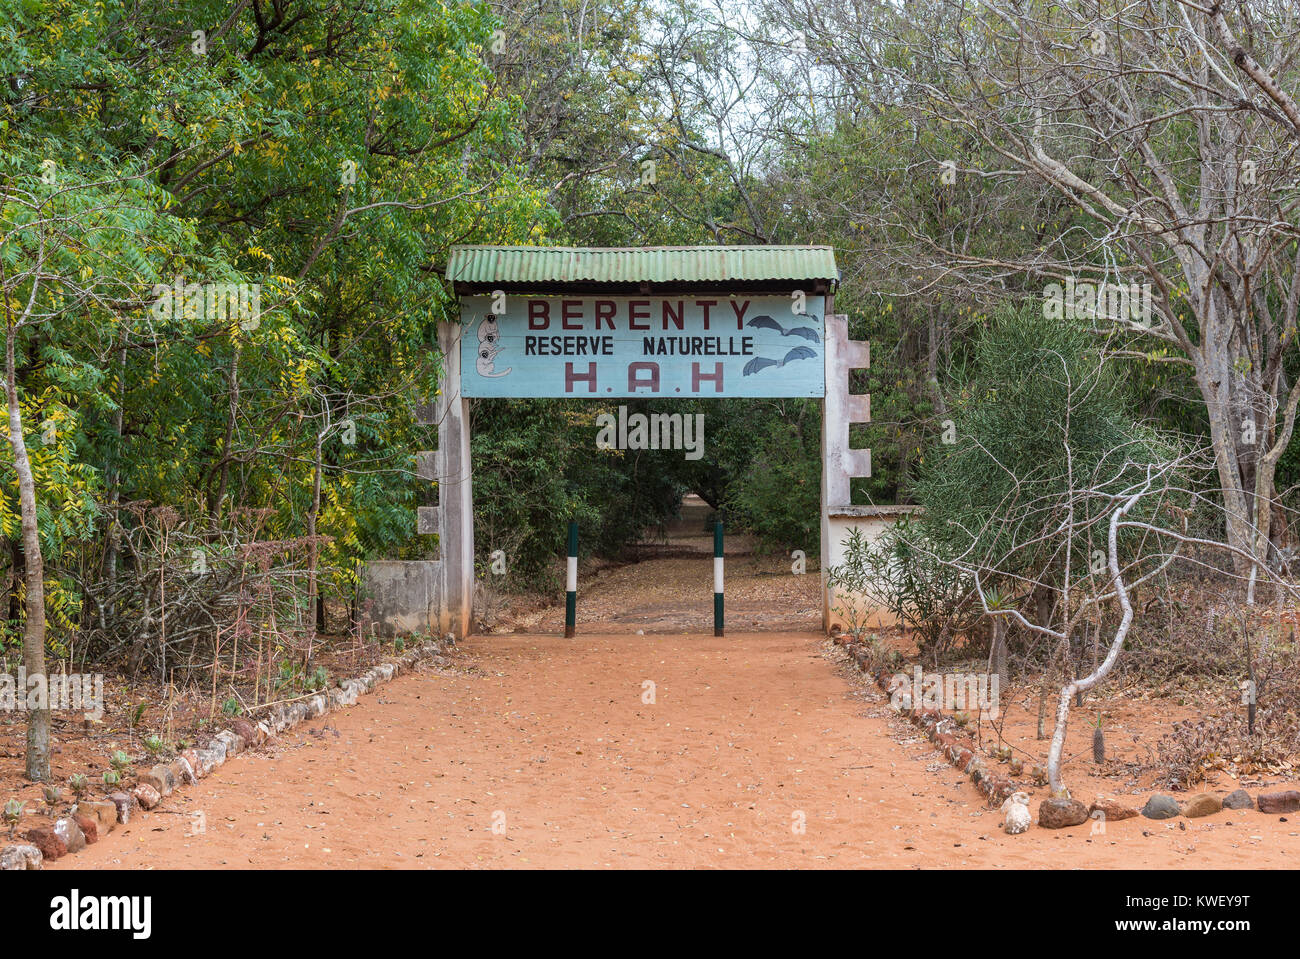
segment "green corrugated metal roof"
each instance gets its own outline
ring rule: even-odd
[[[778,280],[838,280],[832,246],[736,246],[609,248],[494,246],[453,246],[450,251],[446,272],[448,281],[470,284],[512,283],[639,283],[755,281]]]

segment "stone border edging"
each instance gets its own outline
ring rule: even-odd
[[[1016,784],[1009,779],[992,774],[977,750],[977,744],[970,737],[951,734],[945,731],[945,725],[950,724],[958,730],[957,724],[937,710],[928,710],[915,707],[905,707],[899,711],[924,733],[940,750],[953,767],[966,774],[985,797],[990,806],[996,806],[1017,791]],[[895,673],[883,667],[872,674],[869,663],[870,655],[865,644],[841,636],[836,640],[848,653],[860,670],[873,678],[882,691],[889,693],[889,684]]]
[[[29,841],[0,847],[0,871],[41,870],[44,861],[77,852],[117,827],[128,823],[137,806],[149,811],[184,784],[195,783],[247,748],[262,745],[276,735],[337,708],[357,704],[360,695],[369,693],[443,650],[440,641],[428,641],[394,659],[374,666],[358,677],[341,681],[329,690],[292,702],[271,706],[258,723],[240,716],[210,739],[205,749],[187,748],[168,763],[160,763],[139,774],[133,789],[114,792],[105,800],[80,800],[69,815],[29,830],[21,837]]]
[[[1119,820],[1140,815],[1155,821],[1176,817],[1199,818],[1225,809],[1234,810],[1253,809],[1266,814],[1300,812],[1300,791],[1290,790],[1260,794],[1254,799],[1243,789],[1239,788],[1227,798],[1239,800],[1233,805],[1204,793],[1192,796],[1185,802],[1160,794],[1154,794],[1140,811],[1109,800],[1098,800],[1089,805],[1076,800],[1041,800],[1039,826],[1046,828],[1062,828],[1085,823],[1097,809],[1115,811],[1107,817]],[[986,798],[990,807],[995,807],[1019,790],[1011,779],[992,774],[977,750],[977,744],[968,737],[961,737],[944,732],[944,724],[954,722],[939,711],[905,707],[898,711],[927,735],[953,767],[966,774]],[[833,637],[833,641],[844,648],[861,671],[871,676],[883,692],[890,693],[889,684],[895,673],[883,667],[871,673],[870,654],[865,644],[842,635]],[[1049,825],[1042,822],[1043,805],[1055,802],[1075,804],[1083,810],[1083,816]],[[1168,800],[1173,806],[1162,816],[1147,813],[1157,800]],[[1211,806],[1205,799],[1213,799],[1217,805]]]

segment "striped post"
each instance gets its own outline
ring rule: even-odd
[[[719,637],[724,636],[724,561],[723,556],[724,530],[722,521],[718,519],[715,523],[714,532],[714,636]]]
[[[573,638],[576,631],[576,596],[577,574],[578,530],[577,521],[570,521],[568,529],[568,550],[566,588],[565,638]]]

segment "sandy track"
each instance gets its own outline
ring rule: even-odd
[[[1089,836],[1089,827],[1004,836],[998,813],[984,809],[973,787],[886,709],[880,694],[851,683],[820,636],[788,633],[739,636],[580,636],[577,640],[525,635],[470,638],[459,649],[460,672],[422,671],[396,680],[352,709],[322,717],[283,739],[273,754],[247,754],[55,868],[660,867],[1100,867],[1283,867],[1297,860],[1299,823],[1257,813],[1227,813],[1179,827],[1140,819],[1110,824],[1105,836]],[[642,703],[644,680],[655,682],[655,703]],[[201,812],[207,832],[192,835]],[[807,830],[794,831],[800,812]]]

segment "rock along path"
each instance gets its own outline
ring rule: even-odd
[[[303,724],[268,754],[246,754],[53,868],[824,867],[1285,867],[1300,855],[1300,818],[1236,811],[1185,824],[1138,819],[1109,824],[1105,835],[1090,835],[1090,826],[1004,836],[999,812],[986,809],[972,786],[888,709],[880,693],[856,684],[823,637],[806,633],[767,633],[715,639],[711,636],[582,635],[573,640],[537,635],[471,637],[458,648],[456,671],[425,669],[393,681],[355,707]]]

